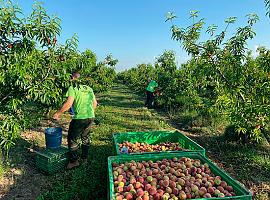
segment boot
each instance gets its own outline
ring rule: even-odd
[[[69,162],[67,166],[67,169],[72,169],[80,165],[78,160],[77,160],[73,162]]]

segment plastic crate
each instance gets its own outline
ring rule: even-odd
[[[185,149],[185,152],[196,152],[201,153],[204,157],[205,155],[205,149],[201,146],[180,132],[178,131],[150,131],[148,132],[134,132],[118,133],[114,133],[113,136],[115,148],[117,155],[124,155],[119,151],[119,147],[118,144],[127,141],[132,143],[139,142],[145,142],[149,144],[158,144],[164,142],[170,142],[179,143],[180,146]],[[131,155],[135,154],[154,153],[161,153],[157,151],[155,152],[138,152],[130,153]],[[165,151],[168,152],[180,152],[178,151]]]
[[[184,157],[186,157],[194,159],[199,159],[202,163],[206,163],[209,165],[211,172],[217,176],[220,176],[222,180],[226,181],[228,184],[232,186],[236,195],[237,196],[219,198],[215,197],[211,198],[196,198],[199,200],[207,199],[222,200],[232,199],[243,200],[252,200],[252,195],[247,189],[242,186],[225,172],[216,165],[210,160],[203,156],[199,153],[195,152],[185,152],[169,153],[163,152],[165,153],[155,154],[145,154],[128,156],[112,156],[108,157],[108,170],[109,186],[108,199],[111,200],[115,200],[114,186],[113,175],[112,163],[119,163],[117,164],[128,162],[132,160],[137,161],[146,161],[150,160],[155,161],[165,159],[169,159],[175,157],[179,158]]]
[[[62,147],[59,148],[55,150],[47,149],[44,150],[39,152],[36,152],[36,167],[43,172],[47,174],[52,174],[61,170],[65,169],[66,164],[67,166],[68,160],[67,154],[68,152],[68,148],[62,146]]]

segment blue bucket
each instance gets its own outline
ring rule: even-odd
[[[61,146],[62,140],[62,128],[58,127],[53,127],[55,128],[49,128],[45,129],[45,134],[46,148],[55,149],[59,148]]]

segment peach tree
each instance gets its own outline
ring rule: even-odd
[[[105,90],[112,86],[112,83],[116,75],[113,66],[118,62],[109,55],[107,63],[97,63],[97,59],[95,54],[89,50],[81,53],[78,50],[78,37],[75,35],[63,44],[60,44],[57,39],[61,32],[61,21],[58,17],[48,15],[43,7],[41,3],[34,3],[32,12],[29,16],[25,16],[19,6],[15,5],[12,1],[0,0],[0,80],[0,147],[6,154],[15,141],[19,136],[19,131],[31,125],[27,117],[31,116],[26,105],[36,105],[40,110],[56,108],[63,102],[63,94],[70,84],[70,76],[73,71],[79,71],[83,74],[85,83],[90,85],[94,88],[95,92],[100,92]],[[98,77],[93,77],[93,75],[98,75]]]
[[[251,14],[247,15],[248,18],[247,25],[243,27],[239,27],[234,35],[225,40],[228,28],[230,24],[236,21],[236,17],[231,17],[225,20],[226,25],[223,31],[216,34],[217,26],[211,25],[205,31],[210,34],[210,38],[202,42],[201,37],[205,22],[201,19],[197,20],[198,16],[198,11],[191,12],[192,24],[185,28],[174,25],[171,28],[173,39],[180,42],[183,47],[191,57],[189,69],[193,68],[192,75],[193,79],[192,83],[195,90],[201,100],[202,104],[201,108],[209,113],[216,113],[227,116],[234,127],[235,133],[242,138],[243,142],[251,141],[258,142],[263,138],[262,129],[268,121],[269,111],[269,87],[267,77],[269,69],[269,64],[267,65],[260,63],[261,58],[253,59],[248,50],[247,45],[247,41],[255,36],[253,29],[253,25],[257,22],[258,18],[257,14]],[[188,73],[188,69],[182,69]]]

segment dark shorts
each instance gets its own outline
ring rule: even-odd
[[[82,142],[82,157],[86,157],[88,152],[89,146],[91,141],[91,137],[90,130],[91,132],[91,127],[94,121],[94,118],[91,118],[87,119],[72,119],[69,126],[68,135],[67,140],[68,138],[68,145],[71,155],[71,160],[76,160],[77,158],[76,152],[75,152],[78,148],[78,139],[80,138]]]

